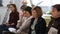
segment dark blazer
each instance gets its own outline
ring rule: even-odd
[[[37,21],[37,24],[35,26],[35,30],[36,34],[45,34],[46,32],[46,24],[45,20],[41,17],[39,17]],[[32,18],[31,21],[30,28],[29,26],[30,29],[28,34],[31,34],[32,29],[31,28],[32,25],[34,21],[34,18]]]
[[[17,24],[18,19],[19,21],[19,13],[17,12],[12,12],[10,13],[9,22],[8,20],[9,24],[10,24],[14,23],[15,25],[14,26],[18,25]]]
[[[48,30],[46,31],[49,31],[50,27],[54,27],[55,28],[58,30],[58,34],[60,34],[60,17],[58,18],[51,18],[51,20],[48,26]]]

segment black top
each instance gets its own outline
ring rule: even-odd
[[[45,34],[46,32],[46,24],[45,20],[41,17],[39,17],[37,21],[37,24],[35,26],[35,30],[36,34]],[[31,22],[29,29],[30,27],[29,32],[29,34],[31,34],[32,29],[31,28],[32,25],[34,21],[34,17],[33,19],[32,17]]]
[[[51,18],[51,20],[48,26],[48,32],[51,26],[52,27],[53,27],[57,29],[58,30],[58,34],[60,34],[60,17],[58,18]]]
[[[19,13],[17,12],[12,12],[10,13],[9,22],[8,20],[9,24],[15,23],[13,24],[17,25],[17,23],[18,19],[19,21]]]

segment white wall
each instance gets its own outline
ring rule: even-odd
[[[4,18],[5,14],[7,10],[7,7],[0,7],[0,14],[1,18],[0,16],[1,21],[0,19],[0,23],[1,25]]]
[[[59,4],[60,4],[60,0],[52,0],[52,5]]]
[[[22,5],[22,0],[14,0],[18,10],[20,13],[20,8]]]
[[[3,3],[3,6],[7,6],[7,4],[10,4],[10,0],[1,0],[3,1],[2,5]]]

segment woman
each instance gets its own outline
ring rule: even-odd
[[[25,10],[24,8],[25,14],[24,14],[26,18],[26,19],[22,24],[17,31],[17,34],[28,34],[30,22],[32,17],[31,14],[32,16],[31,11],[32,8],[28,6],[26,6]]]
[[[42,17],[42,11],[41,7],[37,6],[32,9],[32,14],[33,18],[31,19],[31,23],[29,29],[30,27],[29,32],[28,34],[45,34],[46,28],[46,23],[44,19]]]
[[[10,27],[12,27],[16,28],[17,22],[19,19],[19,13],[18,12],[15,4],[10,4],[10,7],[9,7],[11,11],[8,23],[4,23],[3,25],[0,25],[0,34],[2,34],[3,31],[8,31],[9,26]]]
[[[17,26],[18,29],[26,19],[25,18],[25,11],[26,5],[22,5],[20,9],[21,9],[21,11],[19,15],[20,16],[19,19]]]
[[[47,30],[48,34],[54,33],[55,34],[60,34],[60,4],[55,4],[57,5],[53,5],[52,8],[52,15],[51,20],[48,25],[48,29]]]
[[[13,27],[16,27],[17,23],[17,22],[19,19],[19,14],[17,10],[17,8],[15,4],[10,4],[10,11],[11,9],[10,17],[8,22],[10,23],[7,23],[13,25]]]

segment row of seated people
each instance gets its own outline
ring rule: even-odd
[[[30,6],[23,5],[21,8],[22,11],[20,13],[18,12],[15,4],[10,4],[10,7],[9,6],[10,10],[11,10],[10,17],[9,17],[9,20],[8,23],[4,23],[4,24],[0,25],[0,34],[50,34],[51,33],[52,34],[51,32],[52,30],[50,30],[54,28],[55,30],[57,30],[56,32],[57,32],[57,34],[60,34],[60,4],[56,4],[56,5],[52,6],[52,16],[51,16],[52,18],[49,24],[48,27],[46,27],[46,22],[44,18],[42,18],[43,13],[42,10],[40,6],[36,6],[32,8]],[[9,30],[10,28],[14,28],[15,30],[12,30],[12,32]],[[20,21],[17,23],[18,20]],[[57,31],[58,31],[58,32]],[[49,32],[50,32],[50,33]],[[56,34],[56,33],[55,33]]]

